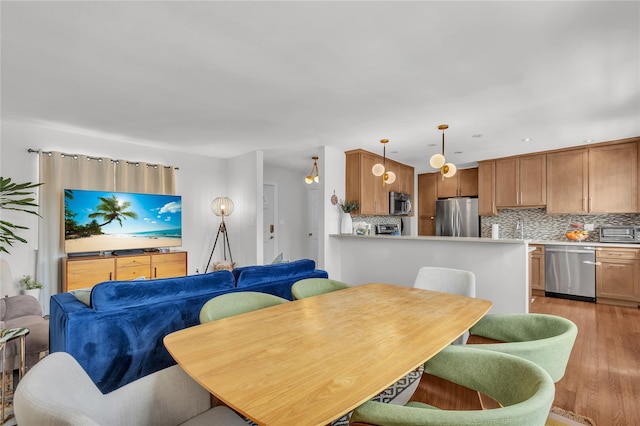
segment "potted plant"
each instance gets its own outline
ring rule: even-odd
[[[25,275],[19,282],[20,285],[23,289],[25,294],[30,295],[34,297],[39,300],[40,292],[44,285],[34,279],[29,275]]]
[[[38,212],[30,208],[38,207],[33,196],[34,192],[30,190],[37,187],[42,183],[33,183],[29,182],[20,184],[13,183],[10,178],[0,177],[0,209],[18,211],[39,216]],[[12,246],[14,242],[28,243],[25,239],[14,233],[19,230],[25,230],[29,227],[14,224],[0,219],[0,251],[9,254],[7,247]]]
[[[355,200],[348,201],[340,200],[338,204],[342,212],[341,216],[340,227],[340,232],[343,234],[350,234],[354,231],[352,230],[353,224],[351,216],[351,213],[359,208],[359,201]]]

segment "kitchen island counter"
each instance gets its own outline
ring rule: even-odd
[[[492,313],[521,313],[529,311],[529,240],[456,237],[390,236],[383,235],[363,236],[344,234],[329,236],[327,243],[329,245],[327,265],[331,265],[330,277],[355,285],[359,285],[372,282],[382,282],[411,287],[420,268],[424,266],[436,266],[468,270],[474,273],[476,278],[476,296],[493,302]]]

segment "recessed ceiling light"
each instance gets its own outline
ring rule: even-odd
[[[472,137],[475,138],[479,138],[483,136],[482,134],[473,134]]]
[[[591,143],[594,141],[591,139],[586,139],[588,140],[584,140],[583,143]]]
[[[533,140],[533,138],[528,137],[521,140],[524,142],[528,142]]]

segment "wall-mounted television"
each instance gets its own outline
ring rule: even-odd
[[[64,189],[64,248],[66,253],[85,253],[90,252],[139,250],[182,246],[182,207],[181,196],[104,191]]]

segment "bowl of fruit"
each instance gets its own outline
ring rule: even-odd
[[[566,232],[565,235],[570,241],[578,241],[578,242],[586,240],[589,236],[589,232],[583,228],[583,224],[579,223],[571,223],[570,225],[572,229]]]

